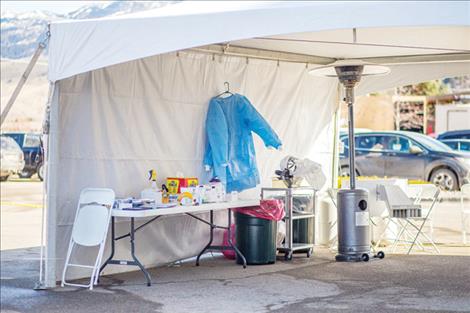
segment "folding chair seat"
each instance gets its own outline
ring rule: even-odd
[[[390,223],[395,223],[399,229],[393,244],[393,252],[396,249],[398,242],[406,242],[411,243],[410,247],[407,253],[410,253],[415,244],[424,249],[423,243],[420,239],[421,237],[429,241],[438,254],[439,250],[433,240],[423,232],[423,228],[430,219],[433,209],[437,201],[440,191],[436,186],[432,185],[426,189],[426,193],[432,193],[432,202],[428,209],[424,208],[421,204],[417,204],[407,196],[403,190],[399,186],[393,185],[379,185],[377,191],[380,199],[385,202],[390,216],[386,229]],[[402,236],[408,236],[411,241],[406,240],[402,240]],[[380,243],[384,234],[382,234],[376,246]],[[410,231],[410,226],[412,230]]]
[[[110,189],[94,188],[88,188],[81,191],[78,204],[64,267],[62,275],[62,287],[66,285],[89,288],[91,291],[96,284],[99,276],[99,270],[104,250],[106,239],[111,217],[112,209],[115,199],[114,191]],[[79,264],[70,262],[73,251],[76,246],[89,247],[98,247],[98,253],[92,265]],[[92,272],[89,285],[69,283],[66,280],[66,274],[68,267],[72,267],[87,268],[92,270]]]

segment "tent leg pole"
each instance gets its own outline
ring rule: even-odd
[[[45,40],[39,44],[26,69],[20,79],[2,113],[1,112],[0,126],[3,124],[8,114],[19,94],[26,82],[40,55],[47,45],[47,42],[49,38],[49,32],[48,32]]]
[[[50,83],[49,87],[49,91],[44,120],[43,125],[42,147],[43,153],[43,182],[42,199],[41,222],[40,256],[40,260],[39,279],[35,285],[33,289],[36,290],[43,290],[47,289],[45,285],[44,268],[45,264],[44,260],[45,250],[45,230],[47,222],[46,214],[47,198],[47,186],[48,180],[47,176],[48,172],[47,167],[48,163],[49,143],[49,136],[50,114],[50,108],[54,91],[54,84]]]

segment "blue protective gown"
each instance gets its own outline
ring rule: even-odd
[[[267,147],[273,147],[278,149],[282,143],[274,131],[266,121],[253,106],[246,97],[238,94],[234,94],[226,98],[216,97],[210,100],[206,121],[206,145],[204,159],[204,165],[210,166],[213,175],[219,178],[226,186],[227,192],[236,191],[240,191],[254,187],[260,183],[259,173],[257,168],[255,151],[252,134],[252,131],[259,135]]]

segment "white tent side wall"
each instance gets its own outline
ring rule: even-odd
[[[202,165],[205,139],[204,128],[206,111],[209,99],[224,90],[223,82],[228,81],[233,91],[247,96],[279,135],[283,142],[283,151],[267,150],[258,137],[254,136],[262,185],[270,187],[274,169],[278,168],[280,159],[288,154],[311,158],[322,162],[326,173],[331,173],[332,141],[328,140],[334,131],[330,124],[337,105],[337,82],[333,79],[316,79],[310,75],[304,64],[280,63],[269,61],[229,57],[215,57],[204,54],[181,52],[156,56],[96,70],[59,81],[53,111],[58,115],[52,121],[51,139],[56,144],[51,150],[51,178],[53,182],[49,187],[49,233],[48,242],[49,260],[55,260],[55,270],[49,265],[48,278],[49,284],[56,280],[61,273],[79,193],[85,187],[106,187],[114,189],[118,197],[136,196],[148,186],[147,171],[155,167],[161,182],[168,176],[173,176],[180,171],[186,175],[207,178]],[[197,254],[207,242],[208,226],[193,219],[179,216],[160,219],[137,233],[137,253],[146,266],[166,263]],[[128,224],[126,220],[117,226],[118,235],[128,231]],[[118,251],[128,251],[128,242],[124,240],[118,243]],[[259,196],[259,189],[245,192],[244,197]],[[90,254],[80,253],[79,261],[86,262]],[[129,270],[121,267],[109,266],[108,271]],[[79,278],[86,273],[77,271],[71,275]],[[315,144],[320,134],[324,135],[320,144]],[[117,257],[126,257],[118,253]]]
[[[284,144],[282,152],[266,150],[259,139],[255,140],[258,163],[263,185],[270,185],[270,179],[281,158],[288,154],[311,158],[323,164],[325,172],[331,181],[334,125],[331,118],[338,105],[338,83],[335,79],[317,78],[309,75],[306,64],[262,60],[188,52],[168,53],[198,46],[237,40],[243,46],[259,49],[259,43],[253,37],[305,32],[306,39],[322,30],[338,32],[339,37],[347,34],[342,45],[310,43],[271,43],[270,49],[276,52],[294,52],[306,55],[305,63],[312,59],[327,61],[336,58],[350,58],[372,56],[395,62],[401,57],[426,55],[426,61],[435,54],[438,61],[456,59],[467,62],[404,64],[392,64],[390,76],[363,79],[356,93],[361,94],[431,79],[470,74],[468,28],[470,21],[470,2],[409,2],[405,10],[400,2],[313,2],[281,3],[275,2],[205,3],[193,11],[196,2],[187,1],[168,10],[144,12],[134,15],[96,20],[59,22],[51,24],[49,79],[56,84],[51,110],[51,121],[47,221],[47,285],[52,287],[61,272],[80,189],[87,187],[109,187],[114,189],[118,197],[136,195],[147,186],[146,178],[148,169],[155,168],[161,180],[180,171],[187,175],[208,178],[202,167],[205,116],[209,99],[223,91],[225,81],[230,82],[233,91],[246,95],[279,134]],[[146,265],[155,265],[194,255],[207,241],[207,226],[181,216],[161,219],[137,234],[137,253]],[[409,35],[401,47],[394,47],[402,32],[415,32],[417,27],[444,26],[454,36],[449,44],[428,34],[422,48],[406,48],[415,36]],[[363,45],[352,41],[353,27],[362,36],[362,29],[383,28],[402,27],[388,32],[373,51],[374,40]],[[127,232],[127,223],[119,223],[117,233]],[[124,239],[118,246],[118,251],[127,251],[127,243]],[[318,47],[323,49],[322,58],[315,58]],[[81,261],[86,262],[88,254],[79,253]],[[125,270],[111,265],[108,271]],[[87,274],[74,272],[76,278]]]

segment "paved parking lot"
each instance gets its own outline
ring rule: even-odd
[[[1,311],[6,313],[31,312],[158,312],[166,313],[193,312],[334,312],[470,312],[470,247],[461,244],[459,202],[446,200],[437,207],[434,218],[437,238],[440,243],[441,255],[387,255],[385,259],[366,263],[336,263],[332,252],[318,246],[313,257],[309,259],[299,255],[291,262],[285,262],[281,256],[274,265],[250,266],[245,270],[231,261],[218,257],[207,257],[198,268],[192,262],[150,269],[153,285],[148,288],[140,271],[106,276],[94,291],[72,288],[60,288],[44,291],[32,291],[38,276],[39,248],[24,248],[38,246],[40,237],[41,183],[37,182],[18,181],[2,183],[1,232],[2,242],[1,265]]]
[[[250,266],[245,269],[223,258],[205,259],[198,268],[192,262],[177,266],[168,266],[151,269],[153,285],[147,288],[142,273],[136,272],[107,276],[102,279],[101,284],[92,291],[68,287],[44,291],[33,291],[32,287],[37,279],[37,259],[37,248],[20,251],[10,250],[2,256],[1,273],[1,294],[2,312],[66,313],[71,312],[151,312],[174,313],[223,312],[233,313],[246,312],[266,313],[271,312],[354,312],[389,313],[402,312],[470,312],[470,257],[457,256],[403,255],[391,255],[382,260],[365,263],[338,263],[334,261],[334,255],[327,250],[317,250],[312,258],[308,259],[303,255],[295,256],[293,262],[285,262],[281,256],[274,265]]]

